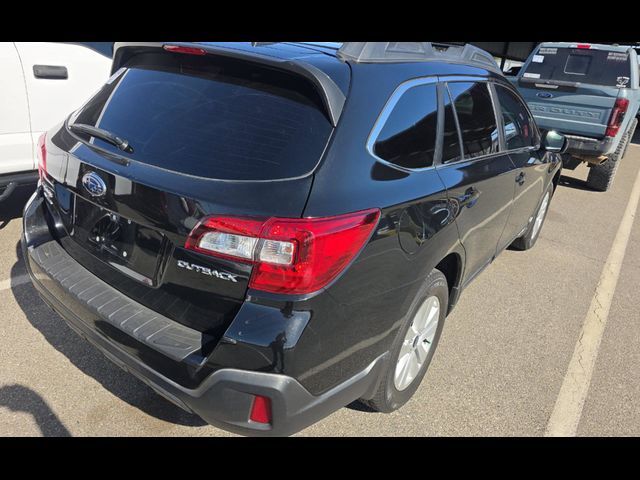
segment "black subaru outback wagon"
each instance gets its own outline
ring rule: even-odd
[[[552,131],[542,136],[521,97],[501,74],[491,55],[474,47],[419,43],[271,44],[179,43],[116,43],[111,77],[94,97],[40,139],[39,187],[25,208],[22,246],[33,283],[43,298],[76,331],[116,363],[175,404],[224,429],[247,434],[292,434],[357,399],[387,413],[402,406],[415,392],[431,360],[446,318],[466,285],[505,248],[529,249],[536,241],[560,173],[564,138]]]

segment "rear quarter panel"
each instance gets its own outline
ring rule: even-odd
[[[316,175],[304,216],[332,215],[376,207],[381,209],[381,219],[370,241],[353,264],[323,294],[295,308],[313,310],[310,323],[300,339],[296,352],[304,352],[304,357],[296,356],[296,377],[314,392],[322,391],[362,369],[378,356],[388,350],[399,328],[405,319],[422,281],[447,254],[454,253],[463,263],[464,254],[454,222],[456,208],[448,199],[444,185],[435,169],[410,172],[404,172],[378,162],[365,148],[367,138],[389,97],[399,84],[413,77],[427,76],[434,72],[429,65],[388,66],[360,64],[353,67],[351,91],[330,148]],[[438,64],[438,73],[446,75],[448,69],[478,75],[478,69]]]

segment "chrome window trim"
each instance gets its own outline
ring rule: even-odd
[[[539,151],[540,143],[534,146],[524,147],[517,149],[507,150],[504,137],[499,100],[494,92],[495,86],[501,86],[506,89],[513,91],[510,87],[492,77],[468,75],[448,75],[446,76],[434,76],[414,78],[401,83],[392,93],[379,114],[366,142],[366,148],[369,154],[378,162],[395,169],[407,173],[420,172],[451,165],[486,159],[492,157],[525,151]],[[463,82],[486,83],[492,104],[500,141],[500,151],[476,157],[469,158],[464,155],[464,148],[462,144],[461,132],[455,108],[453,110],[458,134],[462,156],[459,160],[441,163],[441,151],[438,146],[441,139],[437,136],[433,164],[429,166],[420,168],[409,168],[400,166],[381,158],[374,153],[374,145],[381,131],[385,125],[394,108],[401,98],[408,90],[417,86],[429,84],[442,85],[443,91],[452,100],[448,85],[452,82]],[[438,100],[438,128],[436,134],[441,136],[440,118],[444,105],[442,97],[436,92]],[[532,119],[536,129],[538,141],[541,141],[541,134],[533,116],[526,102],[521,102]]]
[[[408,80],[400,84],[389,97],[369,134],[366,144],[366,148],[369,154],[374,157],[376,161],[395,169],[406,173],[419,172],[434,169],[436,161],[435,154],[438,151],[434,152],[434,161],[432,165],[419,168],[409,168],[400,166],[381,158],[374,153],[374,145],[380,133],[401,97],[409,90],[417,86],[433,84],[437,86],[439,81],[437,76],[421,77]],[[436,99],[438,99],[438,93],[436,88]],[[440,106],[438,101],[438,110],[440,110]],[[436,136],[436,146],[438,139]]]

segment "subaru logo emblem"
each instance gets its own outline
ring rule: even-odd
[[[548,92],[540,92],[536,94],[536,95],[541,98],[547,98],[545,99],[552,98],[553,98],[553,94]]]
[[[93,172],[90,172],[85,174],[82,178],[82,184],[86,191],[92,196],[97,197],[101,197],[105,195],[107,188],[105,183],[101,177],[97,173]]]

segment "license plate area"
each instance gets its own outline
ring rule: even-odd
[[[134,279],[152,287],[157,285],[157,275],[162,254],[165,248],[166,239],[164,235],[157,231],[139,224],[116,213],[92,203],[79,196],[76,196],[73,222],[74,226],[71,235],[78,243],[88,250],[96,257]]]

